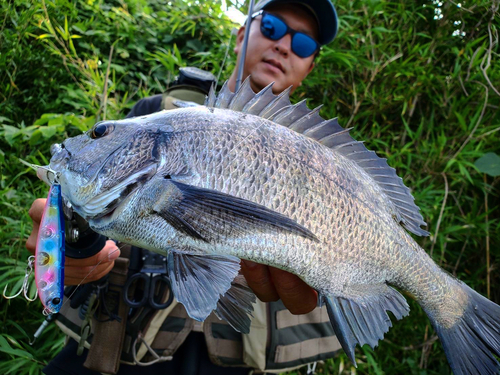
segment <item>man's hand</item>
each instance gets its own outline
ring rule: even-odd
[[[318,293],[297,276],[282,270],[249,261],[243,260],[241,263],[241,270],[246,279],[249,286],[260,300],[267,302],[275,301],[281,299],[284,304],[292,314],[305,314],[313,310],[317,305]]]
[[[81,283],[86,283],[98,280],[110,272],[114,265],[114,260],[121,254],[113,240],[108,240],[102,250],[98,253],[91,257],[82,259],[65,258],[65,285],[77,285]],[[29,214],[33,222],[33,229],[26,243],[26,247],[31,253],[35,253],[40,223],[45,205],[47,199],[36,199],[29,210]]]

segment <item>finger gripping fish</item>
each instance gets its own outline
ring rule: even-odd
[[[392,325],[388,310],[399,320],[410,312],[406,300],[394,287],[411,294],[427,313],[444,346],[447,357],[455,374],[498,374],[500,365],[494,356],[500,356],[500,308],[439,268],[406,231],[419,235],[428,235],[421,227],[425,224],[409,190],[386,162],[349,135],[349,129],[343,129],[336,120],[325,120],[302,102],[291,106],[287,91],[278,96],[273,95],[270,85],[255,95],[246,81],[235,94],[226,87],[216,96],[211,92],[205,106],[179,109],[127,120],[102,122],[86,133],[69,139],[56,146],[49,167],[58,173],[63,195],[94,230],[115,239],[167,255],[172,291],[191,317],[202,321],[213,311],[241,332],[248,332],[253,296],[243,282],[235,282],[241,258],[276,267],[294,273],[319,292],[320,302],[326,305],[336,335],[350,359],[355,363],[354,349],[357,344],[375,346]]]

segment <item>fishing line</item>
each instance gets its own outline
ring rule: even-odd
[[[230,36],[229,40],[227,44],[226,51],[223,59],[222,64],[219,70],[219,72],[217,76],[215,84],[215,88],[217,88],[219,80],[223,70],[227,57],[229,53],[229,49],[230,49],[233,35],[233,31],[234,33],[235,29],[233,29],[230,34]]]
[[[19,161],[23,164],[33,169],[37,172],[37,176],[43,181],[50,185],[54,183],[58,180],[59,174],[59,173],[53,170],[48,166],[41,166],[31,163],[28,162],[22,159],[18,158]],[[39,172],[45,172],[45,175],[46,179],[43,178],[43,175],[39,174]]]
[[[75,294],[77,290],[84,282],[90,275],[104,260],[105,259],[101,259],[89,272],[81,281],[76,287],[72,293],[68,296],[66,300],[61,307],[62,308],[69,300],[70,302],[71,297]],[[128,244],[123,244],[122,246],[114,250],[109,254],[108,253],[108,257],[118,251],[122,248]]]
[[[246,52],[248,43],[250,28],[254,6],[254,0],[250,0],[250,4],[249,5],[244,38],[241,52],[240,61],[239,60],[237,75],[235,89],[235,93],[239,89],[241,84],[246,56]]]

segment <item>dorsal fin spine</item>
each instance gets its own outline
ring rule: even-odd
[[[215,88],[215,84],[213,83],[210,87],[210,89],[208,95],[205,100],[205,106],[210,107],[208,108],[213,108],[215,104],[216,98]]]
[[[241,112],[257,115],[259,114],[265,105],[263,105],[266,96],[271,98],[275,96],[272,92],[272,88],[275,82],[272,82],[254,96],[254,98],[247,103]]]
[[[217,96],[217,98],[214,105],[215,108],[227,108],[227,106],[231,99],[234,94],[230,90],[228,86],[228,81],[226,81],[221,89],[221,90]]]
[[[254,92],[250,86],[250,77],[247,77],[244,81],[239,90],[232,96],[231,100],[228,105],[228,109],[238,111],[242,111],[246,104],[252,100],[255,96]]]
[[[349,142],[335,146],[334,149],[338,149],[342,148],[356,144],[360,143],[360,141],[354,141],[356,140]]]
[[[318,114],[318,113],[322,107],[322,105],[320,105],[304,115],[298,119],[293,123],[288,126],[292,130],[300,132],[298,133],[303,133],[308,130],[312,127],[311,125],[315,126],[317,124],[312,124],[308,126],[302,129],[299,127],[302,125],[308,120],[310,120],[314,115]]]
[[[274,100],[269,103],[259,114],[259,116],[264,118],[268,118],[271,116],[278,110],[285,106],[287,106],[291,104],[289,100],[289,94],[292,88],[292,86],[290,86],[277,96],[276,96]],[[285,98],[285,102],[284,104],[280,106],[280,101],[284,98]]]
[[[331,137],[333,137],[345,134],[351,132],[349,131],[353,129],[351,126],[350,128],[346,128],[341,131],[336,132],[328,136],[321,139],[322,140],[326,140],[330,138]]]

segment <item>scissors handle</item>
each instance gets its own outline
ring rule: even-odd
[[[173,299],[173,294],[171,289],[171,285],[169,279],[164,275],[160,274],[160,275],[153,276],[150,280],[148,301],[150,306],[155,309],[164,309],[168,307],[172,303]],[[166,302],[157,302],[155,298],[158,297],[162,299],[165,290],[168,290],[169,295]],[[158,294],[156,292],[158,288]]]
[[[143,273],[136,273],[129,277],[125,284],[123,288],[123,298],[125,302],[129,307],[136,308],[144,306],[148,301],[148,296],[150,288],[150,276]],[[133,285],[138,286],[137,283],[141,281],[145,282],[144,283],[143,290],[139,292],[140,298],[136,301],[135,296],[139,293],[135,293],[135,288],[132,288]],[[133,293],[133,299],[130,298],[130,294],[131,290]]]

